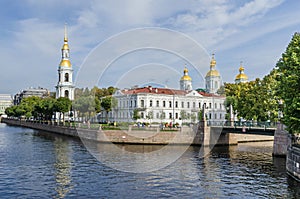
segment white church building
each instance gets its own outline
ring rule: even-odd
[[[184,67],[183,75],[179,81],[180,89],[156,88],[151,86],[140,88],[118,90],[113,96],[117,101],[117,105],[109,114],[109,118],[110,122],[116,121],[117,122],[130,122],[153,123],[171,123],[175,124],[190,123],[195,123],[199,121],[200,115],[199,115],[203,108],[208,122],[213,122],[220,123],[225,121],[226,110],[224,105],[225,97],[217,94],[217,90],[221,87],[221,78],[219,72],[215,69],[216,61],[213,55],[210,65],[210,69],[205,78],[206,80],[206,88],[207,92],[200,92],[192,89],[192,79],[188,74],[188,69]]]
[[[61,61],[58,68],[58,82],[56,88],[56,98],[62,97],[66,97],[70,99],[70,100],[74,100],[74,91],[75,87],[73,83],[73,72],[72,65],[70,61],[70,49],[68,44],[68,40],[66,27],[65,25],[64,42],[64,43],[61,50],[62,56]]]

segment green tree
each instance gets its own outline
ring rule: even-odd
[[[289,132],[293,134],[296,133],[300,133],[300,33],[295,33],[282,56],[276,64],[276,68],[278,71],[277,79],[278,83],[276,92],[277,92],[278,97],[284,101],[283,116],[282,121],[287,127]]]
[[[139,113],[139,109],[134,109],[133,112],[133,118],[132,116],[133,120],[137,120],[141,118]]]
[[[63,123],[65,120],[65,113],[69,112],[71,109],[72,103],[70,99],[65,97],[61,97],[57,99],[54,105],[53,110],[55,110],[55,111],[60,113],[60,116],[62,113],[63,117]],[[60,119],[61,121],[61,116]]]
[[[108,114],[112,109],[113,108],[117,106],[117,100],[111,96],[108,96],[101,99],[101,106],[104,110],[106,113],[106,121],[108,121]]]

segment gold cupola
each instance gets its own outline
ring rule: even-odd
[[[214,54],[212,54],[212,58],[210,62],[210,69],[206,75],[206,77],[216,76],[219,77],[220,75],[220,73],[215,69],[216,63],[216,61],[214,57]]]
[[[69,53],[70,51],[68,43],[67,28],[65,23],[64,34],[64,43],[61,50],[62,52],[62,59],[59,65],[61,67],[70,67],[72,66],[70,60],[69,61],[70,56],[69,58],[70,53]]]
[[[244,68],[242,64],[242,62],[240,62],[239,73],[236,77],[235,80],[236,83],[245,82],[249,81],[248,80],[248,76],[244,73]]]
[[[184,70],[184,74],[181,78],[181,80],[190,81],[193,79],[188,75],[188,70],[186,66],[185,66]]]

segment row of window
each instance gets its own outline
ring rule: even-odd
[[[150,113],[148,115],[144,112],[140,112],[140,118],[143,119],[173,119],[173,114],[172,112],[166,113],[165,112],[161,113],[157,112],[156,114]],[[215,113],[213,118],[213,114],[212,113],[208,113],[207,115],[208,119],[220,119],[224,119],[224,114],[220,113],[219,114]],[[131,119],[132,119],[132,112],[130,115],[129,112],[120,112],[117,114],[118,118],[129,118],[129,114]],[[196,119],[197,115],[196,113],[190,114],[189,113],[184,117],[188,118],[192,118]],[[175,112],[174,119],[179,119],[182,117],[179,112]]]
[[[202,108],[202,105],[205,105],[206,108],[213,108],[211,103],[205,104],[207,103],[201,104],[201,102],[200,101],[197,105],[196,102],[185,102],[183,101],[180,103],[177,101],[174,102],[174,107],[178,109],[180,104],[180,108]],[[153,100],[150,100],[149,103],[149,107],[167,107],[172,108],[172,101],[162,101],[156,100],[155,105]],[[220,108],[218,109],[223,109],[223,104],[221,103],[214,103],[214,107],[215,109]],[[128,107],[128,101],[123,101],[123,104],[120,100],[119,105],[119,107]],[[132,101],[131,99],[129,106],[130,107],[137,107],[136,100]],[[140,103],[140,107],[142,107],[142,108],[146,107],[145,100],[141,100]],[[219,104],[219,108],[218,106]]]

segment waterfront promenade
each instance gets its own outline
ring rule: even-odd
[[[211,127],[204,125],[184,126],[177,129],[160,129],[159,127],[155,128],[138,128],[130,126],[126,128],[122,128],[109,130],[104,130],[98,125],[88,124],[88,123],[79,125],[75,128],[74,126],[64,126],[45,123],[21,120],[16,120],[3,118],[2,122],[6,123],[10,125],[15,125],[34,129],[47,131],[49,132],[81,138],[95,141],[104,142],[124,144],[152,144],[163,145],[167,144],[200,145],[210,146],[211,145],[235,145],[242,142],[274,141],[274,136],[266,135],[248,134],[239,130],[242,132],[228,132],[228,127],[226,132],[223,132],[223,127]]]

